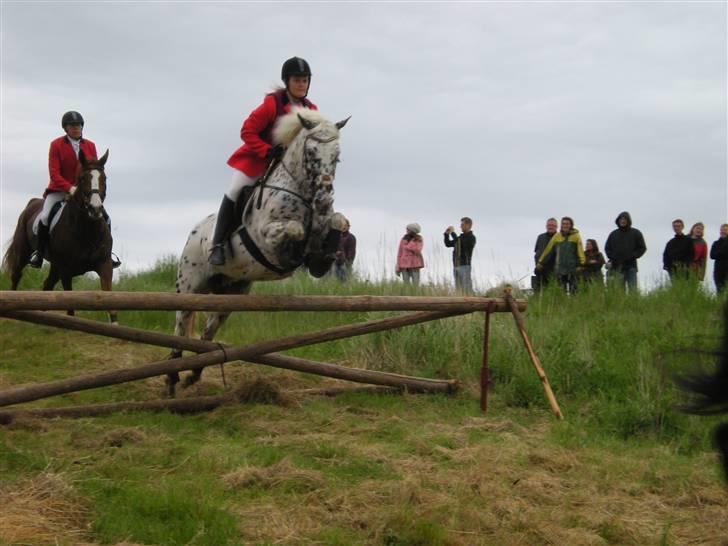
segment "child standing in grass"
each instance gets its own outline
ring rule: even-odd
[[[406,226],[406,233],[400,241],[398,250],[396,267],[395,271],[398,276],[401,275],[405,284],[411,283],[418,287],[420,280],[420,269],[424,268],[424,262],[422,254],[423,240],[420,234],[421,228],[418,223],[411,223]]]

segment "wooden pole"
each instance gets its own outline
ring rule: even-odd
[[[146,411],[159,412],[166,411],[179,414],[198,413],[215,409],[223,405],[232,404],[238,401],[234,393],[229,393],[224,395],[143,401],[71,406],[56,408],[29,408],[0,411],[0,425],[7,425],[19,418],[25,417],[34,418],[77,418],[101,416],[126,411]],[[390,394],[402,394],[403,389],[392,387],[368,386],[366,387],[337,387],[302,389],[286,391],[285,395],[326,396],[331,397],[349,393]]]
[[[525,329],[524,321],[512,296],[510,287],[505,289],[505,299],[510,307],[518,329],[524,342],[526,349],[535,368],[544,390],[548,401],[555,416],[559,419],[563,419],[563,415],[559,407],[541,363],[532,346]]]
[[[450,312],[421,312],[367,321],[362,323],[335,327],[315,332],[254,343],[246,346],[229,348],[223,346],[219,349],[194,356],[163,360],[136,367],[84,375],[62,380],[17,387],[0,392],[0,407],[39,399],[61,394],[138,380],[165,374],[200,368],[231,361],[244,360],[279,351],[406,326],[466,313],[449,311]],[[398,384],[403,385],[403,380]]]
[[[277,296],[255,295],[213,295],[148,292],[56,291],[0,291],[0,312],[15,310],[144,310],[175,311],[179,310],[229,312],[240,311],[442,311],[474,312],[483,310],[490,304],[495,305],[494,312],[508,312],[509,306],[503,298],[467,297],[381,296],[297,296],[283,295]],[[518,308],[525,310],[526,301],[517,301]]]
[[[480,407],[483,412],[487,412],[487,399],[490,380],[489,364],[488,360],[489,338],[489,331],[491,310],[487,310],[485,313],[483,341],[483,345],[482,364],[480,372]]]
[[[2,314],[2,316],[22,321],[89,333],[136,342],[202,353],[219,350],[230,346],[215,342],[189,338],[107,323],[52,313],[33,311],[11,311]],[[455,393],[458,388],[457,381],[429,379],[371,370],[352,368],[285,355],[273,353],[244,359],[250,362],[360,383],[407,388],[410,392],[434,392]]]

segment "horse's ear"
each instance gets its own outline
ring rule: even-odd
[[[335,123],[335,125],[339,130],[343,128],[347,123],[351,117],[351,115],[345,119]]]
[[[303,127],[308,130],[312,130],[314,128],[318,125],[319,125],[319,122],[314,122],[305,118],[299,113],[297,115]]]
[[[98,161],[102,167],[104,166],[108,158],[109,152],[108,148],[104,154],[103,154],[101,158],[98,159]]]
[[[79,149],[79,154],[78,158],[80,162],[81,166],[85,168],[87,164],[87,159],[82,149]]]

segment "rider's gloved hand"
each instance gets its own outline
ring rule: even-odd
[[[280,144],[276,145],[271,147],[267,152],[265,157],[268,159],[281,159],[286,149]]]
[[[71,187],[66,195],[64,200],[69,201],[67,200],[71,199],[77,190],[78,189],[77,186],[71,186]]]

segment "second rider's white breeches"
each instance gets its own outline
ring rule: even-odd
[[[44,199],[43,207],[41,212],[39,216],[39,220],[47,227],[50,213],[52,209],[55,204],[64,200],[66,193],[64,192],[53,192],[48,194]]]
[[[244,186],[253,186],[258,178],[247,177],[247,175],[237,169],[233,169],[231,184],[228,190],[225,194],[228,198],[234,202],[236,202]]]

